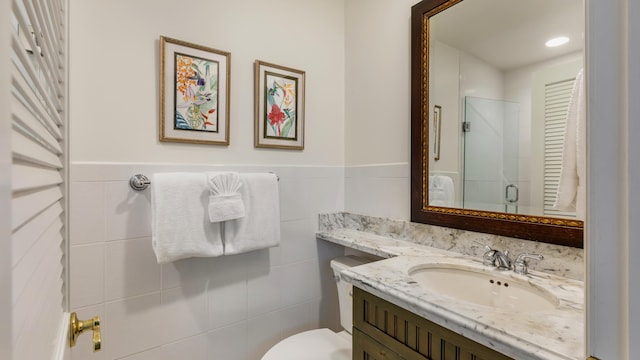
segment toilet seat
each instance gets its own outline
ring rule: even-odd
[[[352,360],[352,352],[351,335],[344,331],[340,333],[336,333],[326,328],[303,332],[289,337],[283,340],[270,349],[260,360],[298,360],[302,359],[309,360]]]

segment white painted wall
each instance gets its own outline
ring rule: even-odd
[[[344,85],[346,89],[345,136],[345,161],[347,165],[363,165],[408,162],[410,150],[410,23],[411,7],[417,0],[345,0],[345,70]]]
[[[344,154],[345,68],[344,23],[344,4],[343,0],[309,1],[278,0],[266,2],[257,0],[191,0],[186,2],[145,0],[139,1],[117,0],[70,0],[70,7],[70,78],[72,161],[143,162],[180,162],[185,163],[342,165]],[[166,143],[158,142],[158,61],[158,40],[162,35],[231,52],[230,143],[229,147]],[[253,63],[257,59],[306,71],[305,151],[256,150],[253,145],[254,114],[253,83]]]
[[[429,93],[430,101],[429,118],[433,119],[434,105],[442,106],[442,116],[440,150],[440,158],[436,162],[433,155],[429,155],[429,173],[433,175],[444,175],[452,178],[454,185],[455,198],[453,203],[455,207],[462,207],[462,185],[461,181],[462,171],[460,166],[462,159],[462,143],[463,139],[460,126],[461,119],[460,84],[460,51],[439,41],[435,40],[430,42]],[[436,138],[434,128],[431,121],[429,135],[429,148],[434,149]],[[430,154],[434,153],[430,150]]]
[[[481,60],[469,54],[462,52],[460,63],[460,85],[461,97],[468,96],[480,97],[489,99],[500,100],[504,98],[504,83],[503,74],[500,70]]]

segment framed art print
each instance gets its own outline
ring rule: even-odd
[[[162,36],[160,36],[160,141],[225,145],[229,145],[229,112],[230,54],[231,53]]]
[[[298,70],[257,60],[255,64],[255,129],[254,138],[256,147],[262,147],[300,150],[304,149],[304,122],[305,72]]]
[[[436,161],[440,160],[441,146],[442,111],[442,107],[438,105],[434,105],[433,120],[433,132],[435,137],[434,141],[433,154],[434,160]]]

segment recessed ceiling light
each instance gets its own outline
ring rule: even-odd
[[[563,45],[569,42],[569,38],[564,36],[559,37],[553,38],[552,38],[545,43],[545,46],[550,47],[555,47]]]

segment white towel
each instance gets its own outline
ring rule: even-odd
[[[454,203],[454,185],[453,181],[450,176],[442,175],[433,175],[429,177],[429,206],[439,206],[452,207]]]
[[[207,181],[210,192],[208,209],[209,219],[212,222],[219,222],[245,217],[245,210],[239,191],[242,184],[239,174],[234,172],[207,172]]]
[[[584,219],[586,214],[586,189],[585,185],[586,177],[586,102],[584,90],[584,83],[583,70],[580,70],[576,77],[569,105],[565,130],[562,165],[556,200],[554,208],[564,211],[576,211],[577,218]]]
[[[152,243],[159,265],[188,257],[211,257],[223,255],[223,247],[219,223],[211,223],[206,213],[209,193],[205,173],[160,173],[154,174],[151,187],[152,191],[151,203],[152,207]]]
[[[239,190],[245,207],[245,217],[238,219],[224,222],[225,255],[236,254],[276,246],[280,243],[280,217],[277,175],[269,173],[248,173],[240,175],[243,185]]]

